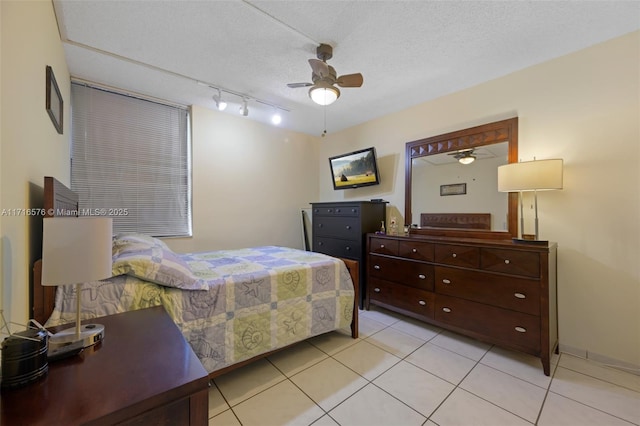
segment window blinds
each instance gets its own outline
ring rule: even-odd
[[[191,187],[189,125],[189,114],[186,108],[172,106],[116,93],[74,82],[71,88],[72,124],[72,157],[71,188],[79,194],[81,215],[104,215],[112,217],[114,232],[139,232],[158,237],[191,236]]]

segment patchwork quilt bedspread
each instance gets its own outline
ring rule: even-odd
[[[195,275],[207,283],[207,290],[185,290],[159,285],[127,275],[121,275],[108,280],[84,284],[81,291],[82,318],[87,319],[163,304],[209,373],[272,350],[336,329],[349,327],[352,319],[354,300],[353,284],[344,262],[322,254],[281,247],[268,246],[254,248],[185,254],[180,256],[188,264]],[[75,286],[58,287],[54,312],[47,322],[47,327],[73,321],[75,317]]]

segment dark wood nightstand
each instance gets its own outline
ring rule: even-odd
[[[0,401],[0,424],[15,425],[135,424],[206,425],[208,421],[208,374],[177,327],[161,306],[98,318],[91,321],[105,326],[105,339],[94,347],[85,349],[80,355],[49,363],[49,372],[43,379],[21,388],[2,390]]]

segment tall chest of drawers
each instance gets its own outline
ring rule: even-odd
[[[397,237],[369,234],[367,238],[367,278],[369,283],[364,306],[369,309],[371,303],[486,342],[531,354],[541,358],[545,375],[550,375],[550,358],[558,343],[556,286],[556,245],[515,244],[510,241],[494,241],[417,237]]]
[[[382,221],[385,221],[386,202],[359,201],[350,201],[346,202],[332,202],[312,203],[312,222],[313,226],[312,241],[312,251],[327,254],[332,256],[356,260],[359,264],[360,294],[359,307],[363,309],[366,290],[366,269],[365,265],[366,257],[366,235],[380,229]]]

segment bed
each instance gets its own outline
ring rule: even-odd
[[[357,262],[285,247],[269,246],[186,254],[173,253],[163,241],[145,235],[128,233],[113,236],[113,278],[84,284],[81,291],[82,318],[86,319],[148,307],[162,305],[175,322],[212,378],[298,342],[333,330],[350,328],[352,337],[357,339]],[[39,260],[34,267],[34,281],[32,302],[34,318],[48,326],[72,322],[75,315],[75,286],[53,287],[42,286],[40,282],[41,265]],[[45,211],[65,215],[77,213],[77,196],[54,178],[45,178]]]

